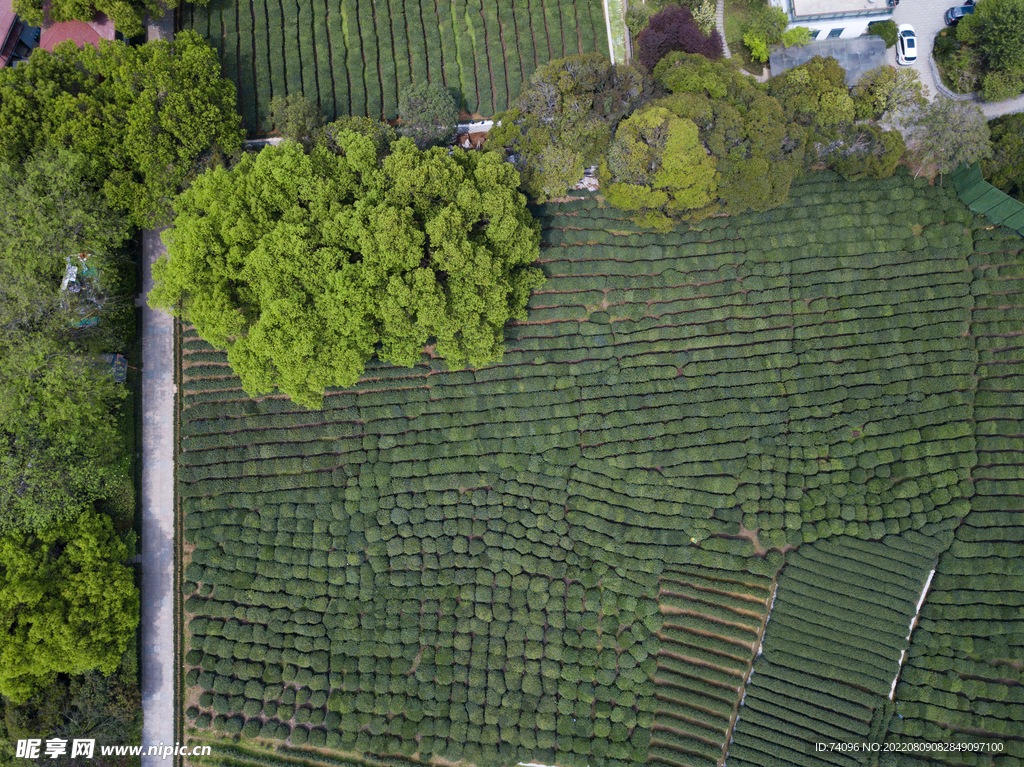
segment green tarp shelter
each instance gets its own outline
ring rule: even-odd
[[[1006,226],[1024,237],[1024,204],[996,188],[984,180],[979,165],[975,163],[969,166],[963,163],[950,177],[958,196],[971,210],[984,216],[996,224]]]

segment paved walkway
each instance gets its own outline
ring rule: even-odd
[[[142,512],[142,582],[141,595],[143,746],[175,743],[174,624],[174,477],[173,456],[174,392],[173,325],[171,317],[143,305],[143,359],[142,382],[143,433]],[[151,268],[153,263],[165,250],[158,230],[144,230],[143,235],[143,301],[153,286]],[[147,19],[147,40],[173,39],[174,11],[168,10],[159,20]],[[168,767],[168,762],[157,756],[145,756],[141,757],[142,767]]]
[[[1012,113],[1024,112],[1024,93],[1016,98],[1000,102],[984,103],[979,104],[984,114],[989,119]]]
[[[946,27],[944,19],[945,10],[957,3],[952,0],[904,0],[894,9],[892,19],[897,25],[910,24],[915,29],[919,50],[917,61],[910,66],[919,73],[922,81],[928,88],[930,100],[940,96],[976,102],[988,119],[1007,114],[1024,111],[1024,96],[1000,102],[983,103],[978,96],[967,94],[953,94],[944,87],[939,79],[932,55],[932,49],[936,35]],[[888,64],[896,66],[895,47],[887,49],[886,56]]]
[[[955,0],[903,0],[894,8],[892,19],[897,25],[908,24],[912,25],[917,36],[918,58],[910,67],[918,72],[922,82],[927,86],[930,99],[934,99],[940,92],[933,69],[930,63],[934,39],[939,31],[946,28],[943,17],[944,12],[951,6],[956,4]],[[886,50],[886,62],[897,67],[894,46]]]
[[[173,448],[174,398],[173,323],[168,315],[143,306],[143,359],[142,382],[143,433],[142,514],[142,590],[141,594],[143,745],[174,744],[174,654],[173,583],[174,563]],[[143,235],[144,295],[152,289],[152,264],[165,250],[158,230],[144,230]],[[142,756],[143,767],[167,766],[160,758]]]
[[[725,0],[717,0],[716,17],[716,28],[720,33],[722,41],[724,57],[731,58],[731,54],[726,39],[726,34],[724,20]]]

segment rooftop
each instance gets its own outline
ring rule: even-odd
[[[0,51],[5,51],[8,46],[9,38],[17,39],[14,34],[16,22],[16,15],[12,7],[12,0],[0,0]],[[8,52],[7,56],[0,61],[0,66],[6,66],[10,55]],[[13,45],[9,46],[13,49]]]
[[[791,0],[791,6],[793,15],[796,20],[803,18],[821,16],[825,17],[858,14],[865,15],[886,14],[891,12],[886,0]]]
[[[885,42],[879,36],[869,35],[855,38],[843,39],[837,38],[814,41],[804,46],[794,46],[777,51],[770,56],[771,72],[773,76],[804,63],[815,56],[832,57],[836,59],[846,72],[846,83],[850,86],[855,85],[866,72],[885,63]]]
[[[40,40],[39,47],[52,52],[55,46],[67,40],[72,40],[80,49],[88,44],[96,47],[101,39],[113,40],[115,36],[114,23],[104,14],[98,12],[91,22],[78,21],[50,22],[44,25]],[[49,18],[49,3],[44,3],[44,10]],[[0,0],[2,2],[9,0]]]

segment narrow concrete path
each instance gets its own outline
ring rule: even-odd
[[[725,5],[725,0],[717,0],[716,13],[716,28],[721,35],[723,48],[724,57],[731,58],[731,53],[726,40],[726,34],[724,21]]]
[[[173,455],[174,425],[174,365],[173,322],[169,315],[150,309],[144,302],[153,285],[152,265],[165,250],[158,230],[145,230],[143,234],[143,355],[142,382],[143,436],[141,560],[142,566],[141,612],[142,656],[141,683],[143,718],[142,744],[146,747],[175,743],[174,623],[174,478]],[[174,10],[166,10],[160,19],[147,18],[147,41],[173,39]],[[168,763],[160,757],[142,755],[142,767],[167,767]]]
[[[986,117],[990,120],[997,117],[1013,113],[1024,112],[1024,93],[1015,99],[1010,99],[999,102],[981,102],[979,105]]]
[[[174,557],[173,450],[174,428],[174,367],[173,324],[170,315],[143,306],[143,355],[142,384],[143,435],[142,509],[142,587],[141,591],[143,746],[174,743]],[[165,250],[158,230],[144,230],[143,235],[143,298],[152,289],[152,264]],[[142,756],[142,767],[167,767],[167,763],[157,756]]]

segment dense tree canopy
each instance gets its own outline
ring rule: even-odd
[[[495,125],[489,132],[485,148],[499,153],[501,157],[511,156],[522,177],[522,188],[531,198],[546,199],[560,196],[581,179],[586,168],[597,164],[609,145],[615,129],[621,119],[649,100],[652,94],[651,83],[640,71],[630,66],[612,64],[600,54],[586,54],[551,62],[535,72],[528,87],[511,109],[496,116]]]
[[[852,93],[845,81],[845,71],[834,58],[816,57],[773,78],[768,83],[769,92],[777,98],[790,118],[806,127],[808,139],[807,166],[833,168],[849,179],[869,176],[880,178],[892,175],[906,150],[902,135],[896,130],[885,131],[879,127],[855,121],[882,117],[906,121],[925,100],[923,87],[916,72],[898,72],[888,65],[867,72]]]
[[[455,137],[458,118],[458,106],[450,91],[439,82],[432,83],[426,82],[410,89],[400,97],[398,109],[401,122],[400,129],[401,135],[411,138],[419,148],[424,149],[430,146],[443,146],[451,142]]]
[[[0,70],[0,161],[17,162],[45,147],[68,147],[86,156],[92,164],[91,178],[101,183],[110,205],[127,213],[134,224],[144,226],[168,220],[170,198],[191,175],[198,160],[211,150],[231,154],[240,147],[242,135],[233,84],[221,77],[218,55],[194,32],[180,32],[173,41],[156,41],[137,47],[118,42],[101,42],[98,50],[88,45],[80,51],[69,43],[51,53],[38,48],[24,65]]]
[[[87,356],[69,354],[67,345],[42,334],[16,332],[6,334],[0,344],[0,454],[0,530],[37,529],[57,519],[71,519],[95,500],[106,496],[106,484],[113,474],[120,441],[112,411],[122,393],[103,368]]]
[[[690,120],[678,117],[664,107],[651,106],[637,112],[620,124],[605,161],[601,165],[602,192],[610,203],[621,209],[643,211],[643,221],[659,228],[669,228],[674,218],[690,218],[708,210],[717,191],[716,160],[701,142],[696,124]]]
[[[786,199],[791,182],[802,169],[805,140],[805,129],[786,117],[781,105],[751,78],[726,61],[711,62],[699,56],[675,53],[663,60],[654,72],[656,81],[675,94],[659,103],[678,116],[696,124],[702,144],[715,159],[717,170],[717,190],[704,210],[692,210],[687,217],[698,217],[715,213],[735,213],[750,209],[764,211],[776,206]]]
[[[962,163],[972,163],[989,157],[993,154],[989,127],[982,110],[972,103],[939,97],[918,112],[915,122],[915,143],[922,161],[935,167],[937,173],[948,173],[954,170]]]
[[[964,17],[957,26],[957,38],[962,42],[977,45],[986,57],[990,69],[1024,72],[1024,0],[985,0],[976,5],[974,13]]]
[[[266,148],[257,156],[246,155],[232,170],[218,168],[200,177],[178,200],[175,227],[167,233],[168,256],[155,265],[151,305],[185,316],[209,342],[224,349],[247,391],[254,395],[279,389],[306,406],[317,406],[326,387],[354,385],[375,350],[383,360],[406,366],[415,365],[428,341],[451,368],[485,364],[501,357],[505,321],[522,316],[530,291],[544,279],[532,264],[539,252],[539,229],[526,210],[515,170],[498,156],[438,148],[421,151],[408,139],[399,139],[381,164],[370,137],[344,131],[335,138],[341,154],[317,146],[308,154],[292,142]]]
[[[42,528],[57,519],[69,519],[104,494],[119,451],[113,410],[122,393],[90,353],[123,341],[119,333],[131,321],[131,308],[122,297],[130,266],[118,257],[128,229],[122,216],[111,210],[103,194],[90,183],[91,161],[69,150],[44,150],[16,168],[0,162],[0,329],[0,455],[0,530]],[[95,274],[77,295],[60,290],[67,257],[86,252]],[[82,319],[104,316],[95,327],[79,325]]]
[[[1024,202],[1024,114],[1019,113],[998,118],[989,123],[993,145],[993,156],[981,164],[985,178],[996,187]]]
[[[805,125],[822,126],[832,126],[853,121],[855,116],[854,103],[845,80],[845,72],[836,59],[816,56],[809,61],[772,78],[769,82],[769,93],[778,99],[790,117]]]
[[[114,672],[139,621],[139,598],[131,570],[122,561],[128,557],[126,547],[116,536],[109,518],[89,510],[72,523],[56,525],[36,533],[14,533],[0,538],[0,634],[5,638],[0,647],[0,693],[16,702],[24,701],[36,690],[52,682],[57,673],[80,674],[90,671]]]

